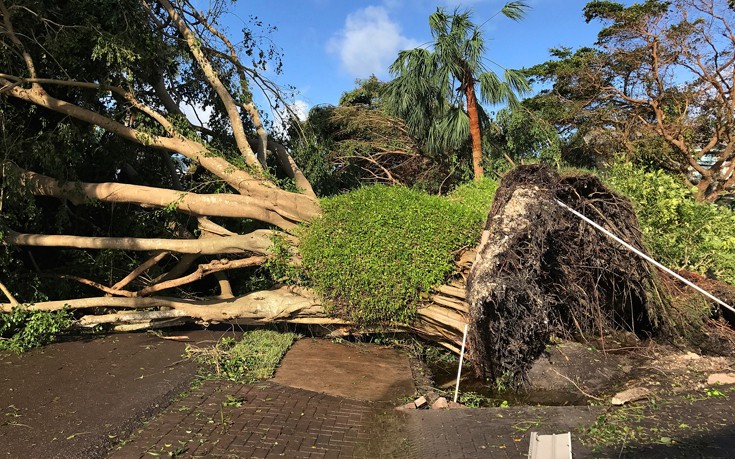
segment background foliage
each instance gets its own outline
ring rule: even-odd
[[[681,180],[660,170],[647,171],[627,163],[619,163],[608,169],[604,175],[608,183],[618,191],[628,196],[634,203],[646,244],[651,252],[664,264],[672,268],[689,270],[735,284],[735,212],[724,207],[695,201],[693,188],[684,184]]]

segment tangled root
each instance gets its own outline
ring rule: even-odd
[[[589,175],[561,177],[546,165],[519,166],[502,179],[489,215],[477,257],[467,281],[467,294],[472,322],[469,335],[475,369],[479,377],[496,379],[516,389],[526,384],[526,374],[534,360],[540,356],[552,335],[582,339],[587,335],[600,335],[612,329],[625,329],[641,335],[655,333],[662,325],[668,300],[658,287],[655,274],[646,262],[557,204],[557,199],[596,222],[640,250],[645,250],[636,216],[629,201],[606,188],[597,177]]]

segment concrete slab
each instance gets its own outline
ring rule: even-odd
[[[289,386],[357,400],[396,402],[400,397],[413,395],[415,391],[408,356],[398,350],[373,344],[337,343],[326,340],[305,338],[298,341],[287,353],[275,375],[274,382]]]

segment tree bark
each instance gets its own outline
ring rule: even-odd
[[[265,255],[270,253],[271,240],[277,232],[269,230],[257,230],[249,234],[223,237],[219,238],[187,239],[181,240],[175,239],[96,237],[91,237],[68,235],[46,235],[19,233],[11,230],[5,236],[4,242],[12,245],[46,247],[60,247],[86,249],[99,249],[145,251],[153,251],[160,250],[170,252],[198,255],[237,254],[253,253]]]
[[[224,194],[198,194],[167,189],[111,182],[107,183],[60,182],[50,177],[24,170],[21,176],[24,183],[30,185],[34,194],[40,196],[49,196],[66,199],[77,205],[85,204],[89,199],[108,202],[136,204],[145,207],[170,208],[197,216],[213,216],[237,218],[249,218],[265,222],[287,230],[292,228],[298,223],[309,220],[319,214],[320,210],[316,201],[304,195],[293,193],[285,195],[278,190],[272,190],[270,200],[246,195]]]
[[[326,318],[321,303],[316,296],[307,290],[290,287],[282,287],[272,290],[255,292],[231,299],[223,299],[195,301],[164,297],[97,297],[35,303],[29,307],[34,310],[56,311],[68,308],[76,310],[83,309],[101,308],[142,310],[152,308],[169,308],[177,312],[172,313],[172,317],[188,317],[209,322],[216,322],[232,320],[252,320],[257,322],[282,321],[310,317],[318,317],[326,323],[346,323],[346,321]],[[1,303],[0,308],[1,312],[11,312],[13,305],[9,303]],[[93,319],[80,322],[82,326]]]
[[[308,289],[284,286],[273,290],[256,292],[229,299],[215,299],[195,301],[164,297],[98,297],[42,302],[30,306],[31,310],[56,311],[66,308],[77,310],[104,308],[118,310],[107,314],[82,316],[78,323],[80,327],[91,328],[100,325],[126,326],[123,330],[135,330],[179,325],[183,322],[222,322],[233,321],[252,325],[280,322],[329,326],[346,326],[354,329],[360,327],[348,321],[328,316],[317,296]],[[436,302],[428,302],[419,307],[415,321],[410,326],[398,327],[432,340],[454,352],[459,353],[468,311],[461,285],[453,285],[447,290],[441,287],[433,297],[452,304],[449,308]],[[15,304],[9,303],[0,303],[0,312],[9,312]]]
[[[470,134],[472,142],[472,156],[474,176],[475,181],[481,180],[484,175],[484,171],[482,163],[483,152],[482,149],[482,139],[481,132],[478,109],[478,103],[475,90],[475,84],[474,79],[469,75],[464,83],[467,105],[467,109],[469,120]]]

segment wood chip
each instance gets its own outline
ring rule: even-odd
[[[625,405],[623,404],[646,398],[650,395],[650,390],[646,388],[642,387],[635,387],[621,392],[612,397],[611,404],[616,406]]]

